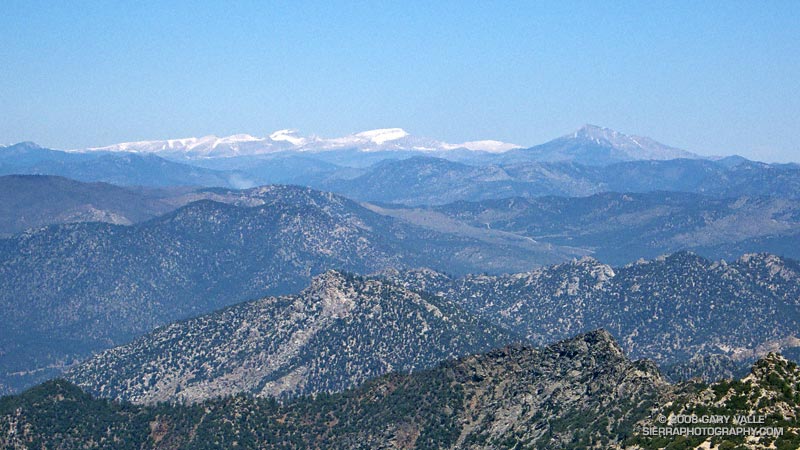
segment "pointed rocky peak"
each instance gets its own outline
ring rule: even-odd
[[[579,363],[580,366],[587,364],[594,366],[598,365],[611,364],[622,361],[628,361],[622,349],[610,333],[603,329],[597,329],[548,345],[541,350],[543,359],[552,359],[560,364],[566,364],[570,361],[582,361],[586,363]]]
[[[573,133],[572,137],[576,139],[588,139],[600,143],[603,141],[610,143],[623,137],[627,138],[627,136],[612,129],[590,124],[586,124]]]
[[[340,271],[331,269],[313,277],[308,287],[303,290],[300,295],[304,297],[313,296],[317,296],[323,293],[330,292],[333,290],[342,290],[349,280],[352,280],[353,278]]]
[[[606,356],[616,358],[624,357],[624,353],[622,349],[611,334],[606,330],[601,328],[564,340],[552,345],[548,349],[561,352],[566,351],[575,351],[589,355],[596,356]]]
[[[662,144],[650,138],[642,136],[628,135],[612,129],[595,125],[586,124],[571,135],[572,139],[589,141],[595,144],[614,148],[622,150],[626,149],[634,151],[658,151],[679,152],[688,153]]]
[[[462,378],[475,382],[483,382],[487,379],[504,380],[520,376],[528,382],[541,383],[544,379],[547,384],[559,384],[567,380],[594,380],[595,386],[605,385],[604,389],[623,395],[627,392],[634,392],[644,387],[667,386],[666,382],[655,363],[647,360],[632,361],[628,359],[611,334],[601,328],[537,349],[531,346],[518,344],[496,349],[481,355],[466,358],[459,362],[456,369]]]
[[[793,387],[800,379],[800,370],[797,364],[787,359],[780,354],[775,352],[770,352],[765,356],[756,361],[751,369],[750,378],[758,382],[768,382],[772,384],[778,384],[780,380]]]
[[[573,338],[571,340],[581,341],[593,343],[604,343],[614,345],[616,345],[616,342],[612,335],[606,330],[602,328],[594,330],[584,333]]]
[[[631,361],[611,334],[604,329],[598,329],[552,344],[544,349],[545,356],[550,355],[556,357],[556,361],[568,370],[597,371],[618,371],[623,374],[618,390],[627,391],[644,380],[653,385],[665,386],[668,384],[655,363],[649,360],[643,360]]]

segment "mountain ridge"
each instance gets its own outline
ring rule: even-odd
[[[681,250],[690,250],[710,258],[738,258],[741,254],[764,251],[800,259],[800,247],[792,244],[800,239],[800,205],[788,198],[751,195],[722,196],[684,192],[602,193],[575,198],[559,196],[491,198],[475,201],[460,201],[430,206],[406,206],[363,200],[360,205],[379,214],[432,230],[491,241],[517,242],[521,245],[533,242],[580,249],[611,265],[623,265],[641,258],[651,258]],[[277,185],[243,189],[175,187],[167,188],[143,188],[87,183],[43,175],[0,176],[0,216],[0,237],[7,237],[25,230],[61,223],[96,221],[120,224],[139,223],[169,212],[197,200],[206,199],[242,206],[258,206],[269,202],[270,193],[282,189]],[[394,200],[413,201],[419,194],[446,201],[447,191],[428,186],[425,181],[429,176],[443,181],[465,165],[444,160],[441,165],[429,166],[424,158],[407,160],[406,164],[428,174],[421,179],[412,173],[394,177],[391,163],[381,164],[386,170],[358,179],[371,186],[390,177],[403,183],[411,195],[399,198],[400,192],[393,192]],[[477,173],[471,188],[473,192],[511,177],[509,170],[493,169]],[[378,195],[365,189],[357,196]]]
[[[412,135],[402,128],[387,128],[364,131],[334,138],[322,138],[316,135],[304,136],[291,129],[278,130],[264,137],[242,134],[220,137],[214,135],[176,139],[150,140],[118,143],[105,146],[68,150],[77,153],[96,152],[154,154],[192,159],[223,158],[277,154],[284,152],[313,153],[352,149],[363,152],[400,151],[412,151],[442,155],[459,150],[467,150],[483,154],[490,159],[495,156],[506,161],[520,160],[545,162],[572,161],[592,165],[603,165],[613,162],[636,160],[660,160],[682,158],[699,159],[699,155],[662,144],[648,137],[624,134],[611,129],[587,124],[572,133],[529,148],[522,146],[489,139],[469,141],[457,144]]]
[[[423,340],[412,347],[429,348],[428,338],[442,329],[442,321],[451,324],[482,321],[490,336],[507,336],[494,341],[471,326],[459,325],[468,342],[522,342],[543,345],[597,329],[607,329],[605,341],[616,335],[614,353],[646,358],[663,366],[673,381],[698,376],[711,380],[726,376],[738,376],[750,363],[768,352],[800,347],[796,330],[800,320],[800,263],[766,254],[745,255],[736,262],[712,261],[684,252],[614,268],[588,257],[515,275],[469,275],[457,279],[429,269],[394,270],[368,277],[348,277],[331,271],[319,276],[298,296],[249,302],[152,332],[128,345],[110,350],[75,368],[67,377],[98,394],[141,402],[179,398],[189,401],[207,398],[208,392],[233,395],[242,391],[265,395],[301,393],[327,392],[330,378],[346,388],[348,380],[363,380],[361,369],[373,374],[376,366],[363,358],[393,361],[388,367],[403,370],[394,358],[406,352],[408,342]],[[277,357],[296,340],[279,330],[300,330],[310,359],[302,358],[278,372],[291,377],[284,382],[270,378]],[[311,367],[329,367],[333,374],[316,376],[301,361],[318,361],[331,358],[326,364],[309,363]],[[429,305],[420,314],[392,313],[405,304]],[[248,370],[259,367],[242,386],[234,366]],[[397,335],[399,329],[414,328],[422,316],[427,324],[413,333]],[[229,355],[242,354],[244,359],[235,364],[228,361]],[[351,369],[344,378],[335,372],[340,366]],[[277,349],[265,350],[262,342],[279,343]],[[335,312],[336,319],[329,323],[326,308]],[[394,342],[391,347],[374,346],[376,342]],[[259,377],[266,377],[268,389],[264,389]],[[328,338],[314,340],[320,332]]]
[[[385,275],[390,281],[413,290],[427,292],[448,298],[479,317],[490,318],[506,329],[540,345],[594,328],[604,328],[612,332],[628,355],[654,360],[678,380],[700,375],[707,379],[737,375],[752,361],[770,351],[777,351],[800,346],[800,337],[796,332],[800,319],[800,264],[796,261],[767,254],[745,255],[733,262],[711,261],[689,252],[678,253],[613,268],[589,257],[517,274],[453,277],[428,270],[394,271]]]
[[[98,355],[67,373],[67,378],[99,395],[141,403],[168,401],[196,402],[215,397],[249,392],[257,396],[284,397],[340,391],[390,371],[407,372],[429,368],[441,361],[512,343],[517,339],[487,322],[478,321],[452,303],[437,297],[423,295],[377,280],[369,280],[335,271],[328,271],[313,278],[309,286],[296,295],[241,303],[216,313],[164,327],[123,347],[118,347]]]
[[[33,371],[58,364],[60,368],[99,350],[123,343],[160,325],[249,299],[294,292],[306,286],[311,277],[332,268],[358,273],[370,273],[394,267],[432,266],[462,273],[477,270],[499,271],[527,269],[532,264],[554,262],[576,251],[515,239],[489,240],[479,236],[463,236],[421,228],[374,212],[345,197],[301,187],[267,186],[243,193],[233,191],[224,203],[208,200],[194,202],[159,217],[128,226],[94,222],[56,225],[30,230],[0,241],[0,319],[7,332],[0,335],[0,390],[5,382],[23,384],[59,370]],[[223,190],[215,190],[216,195],[229,195]]]
[[[225,137],[210,136],[148,141],[126,142],[100,147],[90,147],[85,149],[69,150],[73,152],[90,152],[94,151],[109,152],[159,153],[181,155],[191,158],[250,156],[291,151],[304,153],[308,152],[312,153],[345,149],[356,149],[366,152],[402,150],[413,150],[425,152],[446,151],[460,149],[490,152],[503,152],[520,146],[494,140],[480,140],[454,144],[427,138],[414,136],[401,128],[385,128],[364,131],[336,138],[322,138],[314,135],[301,137],[296,130],[288,129],[278,130],[264,137],[257,137],[247,134],[234,135]]]
[[[100,422],[113,425],[104,432],[130,436],[125,444],[139,447],[139,440],[151,438],[155,429],[162,448],[215,448],[229,446],[231,437],[247,449],[275,446],[282,448],[459,448],[482,449],[511,447],[517,442],[568,448],[586,440],[612,444],[620,442],[646,405],[651,405],[668,386],[651,363],[629,361],[606,331],[593,331],[539,349],[517,344],[439,364],[434,368],[409,374],[390,373],[342,393],[301,398],[283,403],[241,396],[206,401],[195,406],[134,407],[91,399],[73,386],[57,380],[0,404],[0,423],[20,432],[11,433],[8,438],[48,439],[35,433],[50,429],[49,436],[64,436],[66,442],[88,436],[66,437],[60,430],[62,425],[89,433],[98,427],[79,425],[100,410],[112,413]],[[85,413],[35,416],[37,409],[49,411],[60,406],[58,398],[64,399],[63,406],[83,404]],[[219,436],[221,423],[229,423],[235,428],[220,441],[209,436]],[[579,429],[570,426],[579,417],[588,418]],[[230,421],[230,417],[248,417],[254,421]],[[139,428],[129,426],[140,421],[151,425]],[[52,422],[52,417],[63,417],[67,423]],[[179,416],[181,408],[187,408],[187,416]]]
[[[474,201],[518,196],[531,197],[554,195],[578,197],[607,192],[640,192],[663,191],[692,192],[716,197],[765,196],[780,198],[800,198],[800,166],[791,164],[768,164],[736,159],[690,159],[642,160],[617,159],[600,162],[571,160],[539,161],[534,156],[511,161],[502,154],[491,154],[457,149],[440,152],[423,152],[415,150],[365,151],[350,149],[316,152],[279,152],[271,155],[194,159],[171,157],[167,159],[152,153],[99,152],[69,153],[46,149],[21,150],[17,145],[16,150],[0,152],[0,174],[47,174],[64,176],[82,181],[101,181],[130,186],[186,186],[244,188],[267,184],[296,184],[339,193],[361,201],[400,203],[409,205],[442,204],[460,200]]]
[[[640,450],[661,449],[672,443],[690,448],[795,449],[800,443],[800,368],[773,353],[753,364],[751,375],[740,380],[724,380],[707,385],[693,381],[669,385],[650,361],[629,359],[605,330],[594,330],[538,349],[518,344],[442,363],[434,368],[409,374],[389,373],[341,393],[308,396],[282,402],[242,395],[210,400],[195,405],[168,404],[140,406],[94,398],[66,380],[49,381],[19,395],[0,399],[0,444],[12,448],[79,448],[89,441],[99,448],[175,450],[179,449],[268,448],[294,449],[317,448],[344,449],[454,449],[487,450],[501,448],[583,449],[592,448]],[[664,423],[678,413],[697,416],[764,417],[761,426],[781,429],[781,433],[748,438],[730,432],[716,437],[687,435],[668,438],[652,437],[642,431],[651,426],[703,428],[708,424],[671,425]]]

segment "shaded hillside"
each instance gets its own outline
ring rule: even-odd
[[[182,193],[178,188],[170,191],[126,188],[104,183],[84,183],[60,177],[39,175],[12,175],[0,177],[0,238],[21,232],[27,229],[62,223],[87,222],[102,222],[126,225],[146,220],[170,211],[176,208],[165,198]]]
[[[518,449],[623,449],[694,448],[705,440],[721,449],[795,449],[800,442],[798,366],[772,354],[754,365],[751,375],[739,381],[724,381],[706,385],[694,382],[669,386],[650,362],[628,360],[606,331],[595,331],[540,349],[521,346],[508,347],[446,363],[429,370],[407,374],[389,374],[342,393],[301,398],[284,403],[241,395],[192,405],[137,406],[93,398],[65,380],[55,380],[36,387],[19,396],[0,399],[0,446],[21,449],[45,448],[158,449],[307,449]],[[712,415],[764,417],[763,426],[781,429],[781,435],[750,439],[729,435],[712,439],[681,436],[654,438],[642,434],[644,427],[678,428],[684,425],[662,424],[660,416],[673,421],[677,413],[706,417]],[[689,427],[700,428],[708,425],[696,424]]]
[[[140,155],[129,153],[113,154],[100,152],[96,153],[71,153],[43,148],[33,143],[21,143],[0,148],[0,175],[22,174],[35,175],[55,175],[88,182],[103,182],[121,185],[161,187],[170,186],[211,186],[248,187],[253,185],[252,181],[246,180],[238,173],[213,170],[167,160],[154,155]]]
[[[429,231],[374,213],[343,197],[297,187],[274,186],[260,189],[257,206],[239,206],[208,201],[195,202],[169,214],[134,226],[86,223],[48,227],[0,241],[0,325],[6,330],[0,337],[0,385],[18,387],[58,372],[61,368],[93,352],[118,345],[164,324],[265,295],[296,292],[307,285],[312,276],[332,268],[357,273],[369,273],[387,269],[426,266],[461,273],[483,270],[504,272],[562,260],[573,252],[518,240],[488,240]],[[243,198],[247,205],[253,198]]]
[[[388,448],[466,448],[479,449],[510,448],[517,445],[553,448],[574,448],[591,444],[608,446],[630,436],[633,425],[668,387],[652,364],[627,360],[607,332],[597,331],[538,350],[528,347],[510,347],[444,364],[434,369],[406,375],[392,374],[368,382],[359,388],[339,394],[308,397],[281,405],[269,400],[258,400],[242,396],[208,402],[195,406],[138,408],[92,399],[64,381],[51,382],[0,403],[0,426],[5,431],[3,444],[29,446],[61,444],[65,448],[74,448],[90,440],[102,448],[158,448],[162,449],[249,448],[298,449],[302,448],[361,449]]]

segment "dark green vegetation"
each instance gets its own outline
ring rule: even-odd
[[[748,378],[705,385],[694,382],[672,386],[665,382],[651,362],[628,360],[607,332],[597,330],[538,350],[523,346],[512,346],[442,364],[435,368],[410,374],[388,374],[341,393],[301,397],[284,403],[242,395],[210,400],[192,405],[166,404],[139,406],[93,398],[64,380],[49,381],[17,396],[0,399],[0,446],[19,449],[80,449],[85,448],[128,449],[376,449],[576,449],[693,448],[704,439],[671,438],[658,440],[640,435],[640,428],[654,422],[658,414],[682,413],[693,414],[765,415],[768,425],[785,428],[781,439],[764,439],[759,444],[775,443],[778,449],[797,449],[800,375],[797,366],[773,354],[757,363]],[[720,448],[756,449],[759,443],[747,444],[735,439],[719,439]]]
[[[523,270],[536,263],[550,263],[563,259],[574,252],[516,239],[487,239],[441,233],[382,216],[340,196],[297,187],[274,186],[245,191],[206,191],[202,194],[224,196],[231,204],[208,201],[197,201],[156,219],[126,227],[102,223],[79,223],[47,227],[0,240],[0,378],[0,390],[23,387],[58,372],[62,367],[97,351],[119,345],[169,322],[214,311],[224,306],[269,295],[296,292],[307,285],[312,276],[333,268],[354,273],[371,273],[389,268],[432,267],[463,273],[486,269],[495,272]]]
[[[800,347],[800,263],[768,254],[750,254],[731,262],[714,262],[690,253],[682,252],[669,256],[615,268],[589,258],[518,274],[493,276],[469,275],[459,279],[429,270],[388,273],[388,278],[411,289],[438,294],[457,303],[477,316],[490,320],[540,345],[581,332],[601,327],[610,331],[629,355],[656,360],[674,380],[698,376],[712,380],[741,373],[755,359],[771,350]]]
[[[638,434],[628,440],[627,444],[640,446],[645,449],[667,448],[671,450],[696,448],[705,442],[721,450],[757,448],[774,448],[778,450],[795,450],[800,448],[800,371],[795,363],[787,360],[779,355],[772,353],[756,363],[748,376],[740,380],[726,380],[707,386],[699,385],[694,394],[681,396],[675,401],[658,409],[656,414],[675,420],[678,415],[702,417],[730,417],[729,424],[681,424],[673,423],[672,427],[688,427],[693,429],[719,427],[732,430],[738,427],[780,430],[776,432],[764,431],[761,436],[687,436],[680,438],[661,436],[655,437]],[[640,422],[640,426],[664,426],[649,418]],[[744,420],[736,419],[743,416],[749,418]]]
[[[297,295],[242,303],[219,312],[167,326],[123,346],[106,351],[67,373],[67,377],[95,394],[142,403],[165,401],[195,402],[209,398],[247,392],[261,396],[284,397],[313,393],[340,391],[391,371],[403,373],[432,367],[441,361],[488,350],[515,341],[511,335],[488,323],[477,319],[443,298],[423,295],[377,280],[368,280],[331,271],[314,278],[310,286]]]
[[[273,400],[236,396],[188,406],[135,407],[102,400],[94,400],[64,381],[49,382],[16,397],[6,398],[0,404],[0,427],[5,445],[23,448],[136,448],[185,449],[238,448],[301,449],[305,448],[350,449],[399,448],[584,448],[592,442],[604,448],[631,435],[634,424],[668,387],[652,364],[627,360],[608,334],[600,330],[538,350],[528,347],[510,347],[444,364],[434,369],[406,375],[392,374],[372,380],[355,389],[338,394],[302,398],[280,405]]]

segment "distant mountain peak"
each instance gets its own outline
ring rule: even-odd
[[[612,335],[603,328],[599,328],[556,343],[548,348],[560,351],[569,348],[580,352],[582,351],[592,355],[604,354],[606,356],[624,358],[624,352]]]
[[[513,151],[512,155],[529,160],[546,162],[569,161],[589,165],[605,165],[624,161],[647,160],[667,160],[683,158],[696,159],[701,157],[687,151],[662,144],[648,137],[632,135],[628,135],[612,129],[591,124],[587,124],[572,133],[529,149]]]
[[[591,124],[585,124],[580,128],[573,133],[573,138],[580,138],[584,137],[595,138],[602,136],[604,138],[609,135],[621,135],[621,133],[606,127],[603,127]]]
[[[588,140],[602,146],[608,146],[617,149],[643,153],[646,156],[656,156],[663,154],[675,155],[682,154],[696,156],[682,150],[667,146],[647,137],[632,135],[628,135],[612,129],[595,125],[587,124],[582,127],[572,134],[572,139],[583,140]],[[643,158],[646,159],[655,159],[653,158]]]

